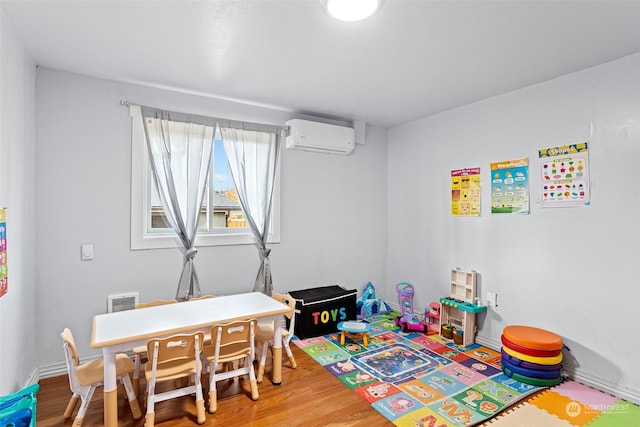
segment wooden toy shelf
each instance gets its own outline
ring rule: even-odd
[[[440,331],[443,325],[450,325],[463,332],[462,346],[467,346],[473,344],[475,340],[476,328],[476,314],[485,311],[487,307],[475,304],[476,298],[476,289],[477,273],[474,271],[468,272],[457,269],[451,270],[451,281],[450,296],[446,297],[440,298],[441,307],[440,318]]]
[[[450,297],[454,299],[458,299],[463,301],[472,303],[475,301],[476,293],[476,277],[477,275],[475,271],[467,272],[453,268],[451,271],[451,284]]]

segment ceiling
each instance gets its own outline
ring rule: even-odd
[[[452,0],[387,0],[378,14],[361,23],[344,23],[330,19],[320,8],[320,0],[145,1],[103,0],[66,1],[0,0],[1,6],[29,53],[40,66],[126,82],[138,83],[254,104],[331,119],[356,120],[386,128],[640,52],[640,1],[535,0],[464,1]]]

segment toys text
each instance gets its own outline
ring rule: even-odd
[[[313,320],[314,325],[318,325],[320,322],[324,324],[328,323],[330,321],[335,322],[339,320],[341,321],[347,318],[346,312],[346,308],[343,307],[338,309],[332,309],[329,311],[326,310],[321,312],[315,312],[311,313]]]

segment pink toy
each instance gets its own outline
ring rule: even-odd
[[[412,300],[414,293],[414,289],[412,285],[406,282],[401,282],[396,285],[396,289],[398,294],[401,313],[401,316],[395,319],[396,324],[401,327],[403,332],[427,332],[428,329],[426,324],[420,321],[413,311],[413,304]]]
[[[427,308],[425,308],[425,313],[424,318],[427,324],[430,333],[439,333],[440,313],[440,304],[437,302],[431,302]]]

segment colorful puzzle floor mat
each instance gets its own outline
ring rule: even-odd
[[[487,422],[483,423],[482,427],[534,427],[538,426],[551,427],[632,427],[640,426],[640,406],[574,381],[568,380],[560,384],[531,397]]]
[[[572,381],[564,382],[550,390],[545,387],[532,386],[515,380],[502,373],[500,352],[475,344],[463,348],[437,335],[426,335],[422,333],[402,333],[395,323],[393,313],[370,317],[365,320],[372,325],[367,347],[364,347],[361,334],[347,335],[344,345],[340,345],[340,333],[292,341],[299,347],[396,426],[412,426],[454,427],[479,425],[496,426],[579,426],[588,424],[570,424],[589,417],[590,426],[624,426],[628,424],[597,424],[598,419],[609,408],[615,408],[616,398],[603,399],[591,395],[592,402],[578,400],[578,396],[588,396],[587,392],[570,391],[573,384],[593,390]],[[523,423],[530,415],[515,416],[524,406],[528,412],[541,411],[540,417],[553,417],[555,424],[545,422]],[[552,411],[539,406],[545,399],[554,403]],[[556,391],[566,392],[561,400],[544,398],[548,396],[555,397]],[[630,410],[639,417],[638,406],[625,403]],[[531,402],[525,400],[535,394]],[[564,412],[564,418],[556,414]],[[599,412],[593,408],[606,409]]]

